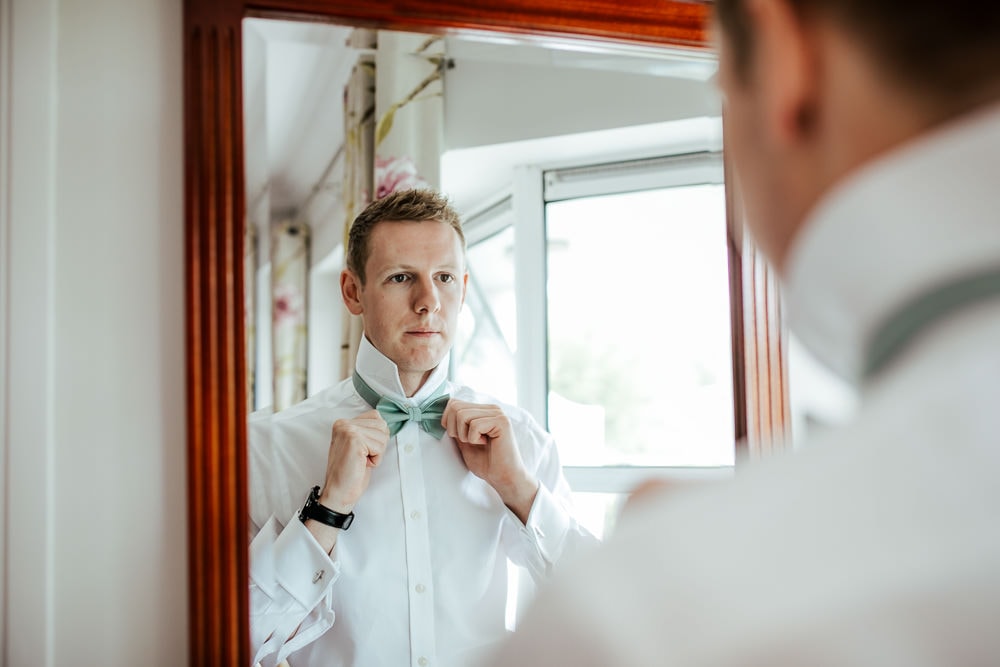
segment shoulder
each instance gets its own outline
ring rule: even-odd
[[[340,418],[353,416],[364,411],[363,401],[357,396],[348,379],[321,391],[301,402],[274,413],[270,406],[252,413],[248,421],[248,435],[251,450],[263,449],[267,450],[278,446],[285,447],[288,442],[296,443],[305,438],[318,437],[321,433],[325,439],[333,422]]]
[[[276,413],[269,407],[262,411],[263,417],[273,426],[306,419],[318,413],[324,413],[332,409],[337,409],[345,406],[355,394],[351,381],[347,379],[320,391],[300,402]]]
[[[251,518],[256,525],[262,525],[272,513],[283,522],[301,504],[303,491],[316,483],[312,473],[323,468],[327,457],[331,425],[335,420],[361,412],[361,400],[347,381],[339,383],[316,394],[297,404],[277,412],[267,408],[254,412],[249,421],[248,458],[250,503]]]

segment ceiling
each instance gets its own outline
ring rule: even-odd
[[[647,81],[655,81],[663,97],[647,103],[619,104],[617,108],[630,118],[624,124],[647,128],[638,135],[654,141],[659,110],[669,106],[672,90],[682,90],[684,98],[697,97],[697,104],[676,113],[704,115],[719,107],[717,97],[709,80],[715,70],[714,57],[700,53],[642,47],[612,46],[565,40],[528,43],[521,38],[490,33],[447,36],[446,53],[459,65],[445,77],[449,118],[457,118],[460,105],[464,122],[451,122],[446,130],[442,180],[449,179],[449,193],[458,203],[471,202],[494,187],[491,175],[524,158],[525,151],[558,160],[561,143],[572,148],[572,139],[560,141],[554,136],[601,128],[573,122],[587,110],[616,102],[594,92],[574,103],[569,87],[584,88],[599,80],[603,89],[628,84],[636,88],[651,88]],[[300,210],[315,192],[337,187],[336,178],[328,169],[343,141],[342,92],[359,51],[348,44],[354,28],[330,24],[246,18],[244,26],[244,91],[248,198],[250,203],[266,194],[271,214]],[[568,104],[582,113],[532,111],[517,128],[503,130],[501,122],[487,118],[494,108],[475,106],[493,95],[504,101],[523,87],[515,79],[501,84],[509,70],[519,76],[549,74],[550,79],[540,79],[531,100],[549,96],[554,104]],[[629,140],[620,133],[607,137],[612,144]]]

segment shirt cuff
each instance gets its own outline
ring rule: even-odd
[[[523,530],[535,545],[542,556],[549,564],[555,563],[562,553],[570,527],[570,518],[566,510],[543,484],[539,484],[538,490]]]
[[[340,563],[334,560],[326,553],[296,514],[277,538],[274,544],[274,565],[277,582],[307,610],[314,608],[324,596],[339,576],[340,572]]]

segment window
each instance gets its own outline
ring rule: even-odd
[[[711,478],[728,475],[734,462],[732,354],[725,197],[720,154],[705,152],[546,171],[533,167],[521,169],[511,195],[467,219],[470,284],[454,361],[456,378],[529,410],[555,435],[582,521],[598,536],[610,532],[627,490],[648,476]]]
[[[468,250],[469,280],[465,306],[460,314],[458,335],[453,354],[452,370],[464,383],[510,404],[517,404],[516,350],[517,346],[517,309],[514,284],[514,239],[510,202],[508,197],[465,221]]]
[[[723,185],[693,184],[618,194],[597,195],[547,203],[546,212],[548,247],[548,426],[561,444],[566,466],[712,466],[733,464],[733,414],[731,336]]]

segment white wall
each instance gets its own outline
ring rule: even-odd
[[[667,121],[718,114],[719,100],[713,85],[705,81],[638,73],[536,64],[502,63],[459,59],[454,69],[447,71],[445,85],[445,145],[448,150]]]
[[[612,161],[659,155],[684,148],[674,141],[678,128],[721,117],[721,98],[710,78],[717,66],[712,55],[633,47],[590,44],[573,50],[559,48],[559,42],[546,45],[467,38],[450,38],[447,52],[456,65],[445,72],[445,151],[442,157],[441,186],[464,215],[511,186],[516,165],[563,166],[570,161]]]
[[[4,665],[162,665],[187,663],[187,592],[183,314],[182,3],[175,0],[5,0],[5,34],[12,35],[9,111],[2,127],[10,140],[7,213],[9,243],[2,250],[10,297],[3,303],[8,369],[3,378],[9,403],[2,435],[7,457],[5,620]]]

